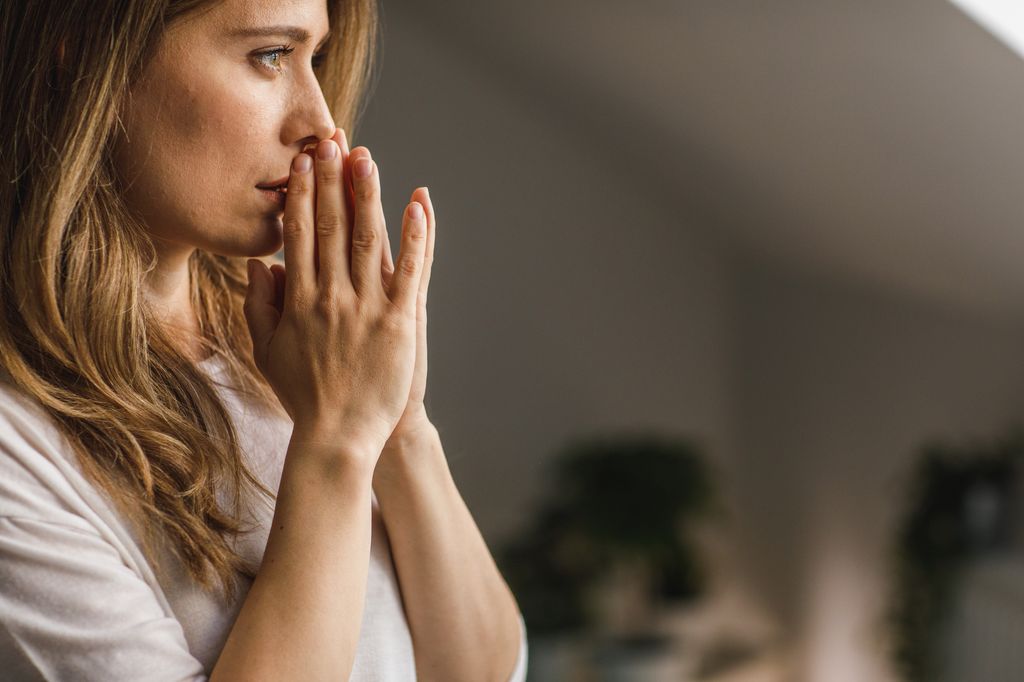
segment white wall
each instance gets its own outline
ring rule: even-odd
[[[802,641],[804,680],[836,682],[888,679],[881,620],[888,588],[887,566],[895,524],[905,505],[902,485],[921,444],[930,439],[989,439],[1003,434],[1003,429],[1022,414],[1024,335],[1013,325],[957,314],[914,301],[900,300],[859,287],[830,282],[825,277],[747,263],[738,286],[740,353],[737,392],[740,405],[737,483],[743,505],[739,518],[746,562],[759,589],[789,630]]]
[[[902,503],[900,483],[918,446],[928,437],[990,437],[1020,412],[1024,372],[1020,358],[1024,336],[1017,327],[836,281],[829,273],[805,274],[733,255],[698,222],[678,213],[674,197],[653,189],[635,153],[627,164],[615,151],[630,134],[629,124],[599,126],[528,87],[491,70],[486,58],[450,43],[397,4],[386,6],[381,78],[355,142],[369,146],[381,168],[392,243],[397,245],[400,212],[414,186],[429,185],[439,217],[436,258],[430,296],[430,411],[441,432],[455,480],[491,546],[525,522],[546,483],[543,464],[570,436],[622,427],[646,426],[700,438],[728,475],[742,567],[758,596],[798,642],[804,681],[886,680],[888,673],[880,638],[888,544]]]
[[[730,415],[728,400],[730,270],[719,247],[690,230],[686,218],[673,212],[672,200],[653,201],[641,175],[608,153],[601,137],[581,134],[577,122],[550,115],[547,106],[497,80],[470,55],[458,52],[396,7],[386,5],[381,77],[355,141],[368,146],[380,165],[392,245],[397,250],[401,211],[415,186],[429,185],[438,216],[435,260],[429,298],[430,364],[428,409],[440,429],[455,480],[489,542],[523,524],[545,481],[542,469],[545,460],[571,436],[621,427],[647,426],[703,439],[712,455],[725,451]]]

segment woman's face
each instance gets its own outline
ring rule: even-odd
[[[169,30],[122,112],[124,127],[115,147],[114,162],[130,207],[142,216],[160,252],[200,249],[226,256],[260,256],[275,253],[282,246],[281,219],[284,203],[256,187],[288,176],[291,160],[307,145],[334,134],[334,122],[310,63],[329,28],[325,0],[223,0],[207,11],[186,18]],[[281,33],[283,26],[308,32],[308,41]],[[279,50],[290,45],[295,49],[289,54]]]

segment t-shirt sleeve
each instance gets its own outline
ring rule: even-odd
[[[508,682],[525,682],[528,662],[528,642],[525,622],[522,615],[519,615],[520,631],[520,647],[517,662]]]
[[[204,682],[207,678],[202,664],[190,653],[180,622],[166,614],[149,585],[122,561],[116,548],[95,532],[52,521],[16,516],[0,516],[0,669],[4,680],[73,680],[84,682],[119,680],[144,680]]]

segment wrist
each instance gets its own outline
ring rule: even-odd
[[[301,446],[303,450],[308,451],[316,456],[323,456],[332,458],[341,457],[368,462],[372,470],[372,464],[379,456],[383,446],[380,439],[367,430],[345,425],[337,421],[306,420],[294,423],[291,441],[292,445]]]
[[[407,417],[400,421],[384,444],[382,449],[387,452],[396,451],[414,451],[418,452],[440,443],[440,436],[437,429],[425,414],[411,418]]]
[[[437,470],[447,470],[448,466],[437,428],[430,427],[393,435],[386,444],[375,467],[374,476],[375,486],[387,481],[393,483],[402,483],[409,480],[418,479]]]

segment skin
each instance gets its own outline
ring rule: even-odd
[[[426,187],[415,190],[404,215],[398,268],[393,264],[380,202],[379,175],[365,146],[349,150],[344,133],[336,128],[310,62],[329,27],[326,5],[320,0],[227,0],[171,29],[121,115],[125,131],[115,146],[115,165],[126,186],[126,201],[146,223],[157,249],[157,265],[145,282],[146,295],[167,326],[179,331],[183,349],[197,359],[198,324],[189,298],[188,259],[196,248],[228,256],[266,257],[285,247],[286,266],[254,260],[246,309],[258,363],[307,442],[330,442],[358,433],[358,444],[346,448],[371,460],[373,485],[382,508],[415,647],[418,677],[425,680],[506,680],[519,648],[518,609],[451,477],[437,431],[424,409],[427,369],[426,303],[434,245],[435,215]],[[284,37],[229,37],[238,28],[287,25],[304,28],[312,38],[306,44]],[[291,165],[301,151],[332,146],[338,151],[334,160],[316,160],[314,170],[299,178]],[[254,186],[289,175],[289,196],[284,210],[268,202]],[[316,189],[300,202],[291,187],[313,181]],[[370,160],[370,178],[354,179],[353,168]],[[296,49],[289,55],[257,55],[290,43]],[[334,216],[335,230],[327,230],[323,216]],[[285,222],[302,228],[285,230]]]
[[[198,329],[188,296],[188,258],[196,247],[228,256],[267,256],[282,248],[281,208],[262,198],[255,185],[287,176],[292,158],[308,146],[335,134],[335,124],[310,64],[317,43],[329,30],[326,3],[306,0],[278,2],[227,0],[171,29],[137,85],[122,117],[125,129],[114,149],[114,163],[126,186],[126,201],[143,217],[158,250],[158,265],[146,282],[149,299],[166,314],[167,321],[190,333]],[[311,44],[298,44],[285,37],[230,37],[236,28],[279,24],[302,26],[312,34]],[[254,53],[293,43],[295,51],[287,56],[258,56]]]

